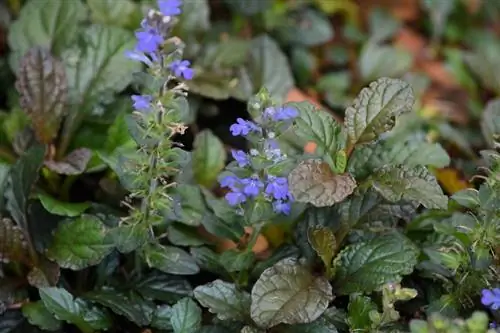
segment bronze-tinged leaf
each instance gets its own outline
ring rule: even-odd
[[[27,277],[29,284],[37,288],[52,287],[56,285],[59,280],[60,274],[60,269],[59,265],[55,263],[44,258],[41,259],[37,266],[32,268]]]
[[[310,203],[317,207],[331,206],[342,201],[353,192],[357,185],[353,177],[349,173],[339,174],[334,174],[328,164],[319,159],[312,159],[303,161],[293,170],[289,174],[288,179],[291,193],[294,197],[296,201],[301,202]]]
[[[50,143],[57,134],[60,126],[61,120],[65,113],[65,107],[67,96],[68,86],[65,69],[63,63],[59,60],[52,56],[48,49],[41,47],[33,47],[22,57],[17,77],[16,88],[20,94],[20,103],[22,107],[32,120],[32,126],[39,141],[43,143]]]
[[[92,152],[86,148],[80,148],[73,151],[62,160],[60,161],[55,161],[51,160],[45,161],[45,166],[51,170],[59,174],[68,175],[77,175],[81,174],[85,171],[86,167],[92,156]]]
[[[28,259],[27,246],[22,230],[17,226],[11,220],[7,218],[2,218],[0,221],[0,263],[2,262],[6,263],[11,261],[20,262],[27,262]]]

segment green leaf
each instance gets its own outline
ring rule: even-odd
[[[55,331],[59,330],[62,326],[60,321],[54,317],[50,311],[48,311],[44,304],[40,301],[35,302],[27,303],[22,306],[22,313],[27,319],[30,324],[37,326],[42,330]]]
[[[76,270],[80,270],[97,264],[107,255],[113,250],[113,244],[107,236],[108,230],[101,220],[94,216],[90,215],[84,215],[74,220],[61,223],[57,229],[54,235],[53,241],[46,253],[47,257],[57,262],[61,267]]]
[[[436,44],[440,39],[445,31],[447,24],[448,19],[456,5],[458,1],[452,0],[447,1],[433,0],[423,0],[421,2],[424,8],[430,15],[430,20],[431,18],[433,32],[432,33],[433,40]]]
[[[110,25],[114,25],[125,28],[134,28],[140,21],[140,17],[135,13],[140,12],[137,4],[129,0],[120,0],[118,7],[113,0],[87,0],[87,4],[90,10],[92,21],[96,23],[101,23]]]
[[[192,256],[201,269],[210,272],[216,273],[222,275],[226,273],[224,268],[220,262],[220,255],[207,247],[194,247],[189,250]]]
[[[49,212],[53,214],[62,216],[75,217],[80,215],[86,210],[90,207],[90,203],[86,202],[80,203],[75,203],[63,202],[56,199],[46,194],[40,193],[37,196],[44,208]]]
[[[95,102],[103,98],[103,94],[108,95],[114,92],[119,92],[129,85],[132,79],[132,74],[140,69],[140,64],[124,57],[124,51],[134,49],[135,41],[132,33],[117,27],[103,26],[95,24],[85,29],[82,37],[86,43],[83,49],[74,48],[65,55],[66,70],[73,104],[84,104],[74,110],[70,117],[75,117],[75,113],[89,112]]]
[[[241,251],[242,252],[232,249],[230,250],[226,250],[220,254],[219,261],[224,268],[228,272],[239,272],[248,270],[253,264],[255,260],[255,256],[253,252]]]
[[[55,287],[49,287],[45,288],[40,288],[39,291],[40,297],[46,309],[52,313],[56,319],[74,324],[85,333],[95,332],[90,324],[85,321],[84,316],[86,304],[78,299],[74,299],[70,293],[64,289]]]
[[[201,237],[198,232],[197,228],[187,226],[183,224],[179,223],[173,223],[167,226],[167,236],[169,241],[173,244],[179,246],[197,246],[204,245],[205,241]]]
[[[272,3],[270,0],[224,0],[225,3],[234,11],[240,14],[247,16],[252,16],[256,14],[260,13],[264,11],[270,7]]]
[[[93,291],[85,294],[85,299],[95,302],[110,309],[115,313],[126,317],[126,318],[140,326],[148,325],[151,322],[153,314],[153,303],[146,301],[134,293],[124,294],[112,289],[104,289],[106,290]]]
[[[125,119],[125,113],[120,113],[115,119],[113,123],[109,128],[107,132],[106,138],[106,142],[104,146],[104,151],[111,153],[117,149],[128,144],[133,145],[134,142],[128,130],[128,127]]]
[[[193,289],[189,282],[183,278],[178,276],[165,274],[164,273],[158,274],[154,273],[135,284],[135,288],[143,297],[151,299],[173,303],[186,296],[192,296]]]
[[[295,244],[301,249],[302,256],[311,261],[317,259],[316,252],[310,243],[308,235],[312,230],[325,228],[330,229],[337,230],[340,225],[340,217],[337,211],[336,207],[326,207],[318,208],[310,206],[305,212],[301,219],[299,219],[294,231]]]
[[[172,329],[171,321],[172,313],[172,307],[168,305],[162,305],[158,307],[157,307],[153,315],[152,321],[151,322],[151,326],[159,329],[171,331]]]
[[[197,32],[209,30],[210,26],[210,7],[207,0],[200,0],[198,1],[189,1],[183,2],[182,7],[182,12],[180,16],[179,23],[175,26],[180,30],[179,36],[183,40],[188,40],[194,37],[193,34]]]
[[[413,168],[409,168],[404,166],[387,166],[380,169],[368,179],[368,183],[387,200],[391,202],[396,202],[402,200],[417,202],[427,208],[446,209],[448,205],[448,198],[443,192],[440,186],[433,175],[424,167],[418,166]]]
[[[481,122],[480,124],[482,133],[488,144],[490,148],[495,148],[495,142],[494,137],[500,135],[500,99],[494,99],[496,100],[489,101],[484,110],[481,117]],[[499,140],[497,137],[497,141]]]
[[[81,27],[80,23],[86,19],[86,9],[80,0],[71,1],[59,0],[39,0],[28,2],[23,6],[18,18],[9,28],[8,41],[12,52],[9,59],[11,67],[16,73],[19,61],[22,57],[31,47],[38,46],[48,47],[53,54],[57,56],[61,55],[63,50],[76,42],[77,35]]]
[[[500,79],[494,70],[500,66],[500,62],[497,55],[500,50],[500,44],[494,35],[489,38],[485,38],[482,34],[480,39],[484,42],[476,46],[474,52],[464,52],[464,60],[467,65],[475,75],[475,76],[481,83],[483,87],[497,94],[500,92]]]
[[[10,176],[8,182],[8,186],[5,194],[7,201],[6,207],[17,224],[27,230],[28,222],[27,217],[28,199],[32,189],[37,180],[39,175],[39,171],[42,166],[46,149],[44,145],[34,145],[18,159],[11,169]]]
[[[408,137],[404,139],[396,137],[383,142],[358,146],[354,150],[349,160],[348,170],[357,180],[365,178],[370,175],[375,171],[386,165],[405,165],[409,167],[422,166],[432,166],[438,168],[442,168],[448,166],[450,162],[450,157],[439,143],[429,143],[414,137]]]
[[[295,102],[285,104],[299,111],[299,116],[295,120],[293,127],[293,132],[301,139],[300,146],[304,147],[307,142],[312,141],[317,144],[315,154],[328,158],[333,159],[336,153],[345,147],[345,138],[342,133],[342,128],[333,117],[330,113],[318,109],[312,104],[308,102]]]
[[[192,257],[182,249],[172,246],[166,246],[158,244],[147,244],[142,250],[142,254],[149,266],[160,270],[166,273],[178,275],[193,275],[199,273],[199,268],[193,257]]]
[[[370,142],[378,138],[379,135],[390,130],[394,127],[396,118],[400,115],[411,111],[414,103],[414,98],[411,86],[407,83],[398,79],[385,78],[381,78],[373,82],[367,87],[363,88],[350,107],[345,110],[345,124],[350,144],[352,145]]]
[[[331,24],[327,16],[315,10],[306,7],[299,11],[290,14],[286,21],[286,24],[278,26],[276,33],[277,33],[279,40],[284,41],[294,46],[307,46],[305,47],[317,46],[325,43],[331,40],[334,36],[334,32]]]
[[[392,46],[381,46],[371,42],[365,44],[358,59],[360,72],[363,82],[370,82],[381,77],[389,77],[393,78],[400,77],[407,72],[408,72],[412,65],[413,57],[411,53],[403,49],[399,49]]]
[[[140,247],[146,243],[150,237],[149,232],[147,226],[141,223],[127,225],[123,224],[110,230],[109,235],[117,249],[119,251],[122,253],[128,253],[133,251]]]
[[[370,14],[369,20],[370,40],[376,42],[380,42],[384,41],[396,34],[402,25],[398,18],[392,15],[388,11],[381,8],[374,8]]]
[[[262,35],[253,39],[252,42],[249,63],[247,67],[249,73],[252,81],[255,93],[264,87],[269,91],[270,95],[277,100],[283,100],[288,92],[295,84],[287,59],[275,41],[270,37],[266,35]]]
[[[328,164],[318,159],[313,159],[300,162],[289,174],[288,180],[291,193],[297,202],[310,203],[317,207],[331,206],[342,201],[351,194],[352,194],[357,185],[354,179],[348,173],[342,174],[334,174]]]
[[[368,293],[376,290],[384,284],[390,282],[400,282],[403,275],[411,274],[416,264],[419,253],[418,248],[410,241],[405,237],[399,234],[383,235],[371,240],[350,245],[343,249],[335,259],[335,288],[340,294],[345,295],[356,292],[364,292]]]
[[[201,190],[199,186],[186,184],[179,184],[175,189],[174,195],[173,193],[174,201],[173,209],[167,213],[167,219],[180,222],[189,226],[199,226],[203,218],[209,213]]]
[[[200,185],[210,188],[215,184],[218,174],[221,172],[225,165],[226,159],[226,153],[223,144],[220,139],[209,130],[202,130],[196,137],[193,144],[194,149],[192,157],[193,159],[193,169],[195,178]]]
[[[356,331],[358,330],[363,332],[368,331],[372,328],[372,322],[370,318],[370,312],[377,311],[377,307],[369,297],[362,296],[358,294],[355,294],[350,297],[348,308],[348,316],[347,320],[349,324],[350,329]]]
[[[308,231],[308,236],[309,242],[318,255],[322,260],[328,272],[330,271],[332,260],[336,252],[337,246],[335,235],[331,229],[322,227],[324,228],[316,228]]]
[[[295,78],[299,87],[307,86],[313,80],[314,72],[318,66],[318,62],[316,56],[312,52],[305,48],[301,47],[292,49],[291,54],[290,64]]]
[[[202,312],[199,306],[190,298],[186,297],[177,302],[172,308],[171,323],[174,333],[190,333],[194,332],[201,327]]]
[[[480,205],[479,196],[479,192],[475,189],[468,188],[455,193],[451,196],[451,200],[452,199],[462,206],[468,208],[474,208]]]
[[[29,263],[28,254],[28,250],[27,245],[23,231],[17,226],[8,218],[1,218],[0,223],[0,262],[11,262],[9,261],[18,262]]]
[[[326,309],[330,301],[333,300],[332,288],[327,279],[321,276],[313,276],[305,266],[299,265],[295,259],[288,258],[281,261],[264,271],[253,287],[251,295],[251,317],[256,324],[264,328],[269,328],[277,325],[281,323],[290,324],[309,323],[317,319]]]
[[[225,321],[233,320],[244,321],[248,319],[249,315],[251,301],[250,296],[247,292],[238,289],[234,284],[222,281],[223,280],[216,280],[208,284],[200,286],[194,289],[194,296],[201,305],[209,309],[209,312],[217,315],[218,319]]]
[[[60,60],[53,57],[48,49],[40,47],[34,47],[27,52],[21,60],[19,69],[17,75],[16,88],[20,95],[20,104],[31,120],[32,127],[40,143],[48,144],[57,136],[62,118],[66,112],[66,105],[68,85],[64,65]]]

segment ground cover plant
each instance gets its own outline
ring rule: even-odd
[[[323,333],[350,332],[495,332],[499,318],[500,184],[500,105],[496,72],[497,33],[489,15],[500,10],[487,1],[408,1],[403,15],[399,7],[362,8],[353,1],[184,1],[31,0],[0,3],[0,118],[0,332],[88,332],[261,333],[300,332]],[[412,14],[428,40],[430,56],[415,53],[415,35],[407,42]],[[289,93],[299,86],[313,99],[296,103]],[[453,92],[463,99],[443,103]],[[443,79],[443,62],[449,66]],[[366,15],[366,28],[359,20]]]

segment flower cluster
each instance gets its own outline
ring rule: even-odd
[[[160,70],[168,69],[171,75],[179,79],[191,80],[194,76],[194,71],[190,66],[190,61],[181,59],[173,59],[173,55],[162,52],[162,47],[166,41],[173,25],[173,17],[181,13],[182,0],[157,0],[159,12],[151,9],[146,18],[141,21],[141,29],[135,32],[137,43],[134,50],[126,52],[126,56],[132,60],[139,61],[145,64],[149,67],[159,66]],[[150,111],[153,97],[149,95],[132,95],[134,110],[145,112]]]
[[[234,175],[228,175],[219,180],[221,186],[229,189],[231,191],[226,194],[225,198],[231,206],[235,206],[245,203],[249,199],[254,199],[261,196],[266,200],[272,203],[273,210],[277,213],[289,215],[293,198],[289,190],[288,183],[288,179],[278,174],[274,174],[270,171],[270,167],[286,159],[286,155],[282,153],[276,140],[275,141],[276,134],[274,129],[284,122],[289,122],[298,116],[298,111],[291,107],[266,107],[262,113],[260,124],[240,118],[229,128],[233,136],[239,136],[248,137],[254,135],[259,138],[259,145],[260,149],[252,149],[247,153],[241,150],[232,150],[232,156],[238,167],[244,168],[252,174],[250,177],[240,178]],[[266,163],[269,167],[262,170],[255,168],[253,161],[259,160],[261,165]]]
[[[485,289],[482,290],[482,296],[481,300],[482,304],[488,307],[493,310],[497,310],[500,309],[500,288],[495,288],[491,290]]]

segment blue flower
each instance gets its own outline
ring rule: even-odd
[[[268,176],[268,180],[269,182],[265,190],[265,193],[274,197],[274,199],[280,200],[285,199],[289,196],[288,184],[288,180],[284,177],[280,177]]]
[[[281,200],[278,200],[273,202],[273,208],[274,212],[283,214],[288,215],[290,214],[291,208],[290,202],[285,202]]]
[[[269,107],[264,110],[264,116],[274,121],[290,120],[291,119],[295,118],[299,115],[298,111],[295,108],[287,106],[285,107]]]
[[[247,198],[246,198],[245,194],[240,191],[241,190],[238,190],[227,193],[225,196],[226,201],[232,206],[235,206],[242,203],[246,201]]]
[[[231,150],[232,156],[238,164],[239,167],[244,167],[250,164],[250,160],[249,157],[244,151],[240,150]]]
[[[219,180],[219,185],[220,183],[221,187],[225,187],[229,188],[234,191],[238,190],[239,188],[238,184],[239,185],[241,184],[240,179],[232,175],[229,175]]]
[[[184,77],[184,79],[189,80],[193,79],[194,73],[193,69],[189,68],[190,64],[191,64],[190,61],[186,60],[174,60],[169,66],[169,68],[173,71],[175,76],[180,77]]]
[[[267,139],[264,145],[264,152],[267,158],[272,161],[274,162],[278,162],[282,160],[283,160],[284,157],[276,141],[272,139]]]
[[[148,66],[151,67],[153,66],[153,62],[157,62],[158,60],[158,56],[154,53],[148,53],[148,55],[140,51],[136,50],[132,51],[127,51],[125,52],[125,56],[133,60],[142,62]]]
[[[161,13],[166,16],[173,16],[181,14],[181,9],[179,8],[183,5],[181,0],[158,0],[158,6],[160,10]]]
[[[495,288],[491,290],[485,289],[482,290],[482,296],[481,300],[482,304],[489,307],[493,310],[498,310],[500,307],[500,288]]]
[[[163,43],[164,39],[163,38],[157,29],[150,27],[147,23],[145,19],[141,23],[143,30],[137,31],[135,34],[138,42],[136,48],[136,50],[141,52],[150,53],[157,51],[159,46]]]
[[[254,176],[250,177],[241,179],[241,183],[244,185],[243,189],[243,193],[248,196],[250,197],[254,197],[258,196],[261,190],[264,186],[263,182],[258,178]]]
[[[230,126],[230,130],[233,136],[239,136],[237,135],[245,136],[249,134],[251,132],[259,132],[262,130],[256,124],[250,121],[247,121],[241,118],[237,118],[237,123],[233,124]]]
[[[133,106],[135,110],[140,111],[148,111],[150,108],[150,104],[153,98],[149,95],[132,95],[131,97],[134,103]]]

